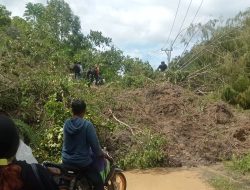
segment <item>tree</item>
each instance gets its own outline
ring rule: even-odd
[[[45,10],[45,8],[43,4],[39,3],[33,4],[34,3],[30,3],[26,4],[26,9],[24,13],[24,17],[25,17],[27,21],[31,21],[31,22],[35,23],[40,19],[43,17]]]
[[[48,26],[50,30],[57,39],[61,41],[66,41],[68,40],[70,35],[73,34],[75,35],[80,34],[80,30],[81,28],[79,18],[74,15],[73,14],[68,4],[62,0],[50,0],[46,8],[45,17],[46,23]]]
[[[90,30],[90,32],[88,36],[87,37],[90,41],[91,42],[93,47],[97,47],[102,48],[109,47],[111,45],[112,39],[108,37],[104,37],[102,34],[102,32]]]
[[[6,11],[6,7],[0,4],[0,27],[3,27],[11,24],[11,17],[10,19],[11,11],[10,13],[7,9]]]

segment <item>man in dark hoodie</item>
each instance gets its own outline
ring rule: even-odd
[[[62,160],[64,165],[76,167],[81,169],[85,171],[87,179],[92,182],[94,186],[94,190],[104,190],[104,183],[98,169],[95,167],[96,165],[95,161],[101,158],[102,159],[107,156],[102,150],[93,124],[89,121],[84,119],[84,115],[86,111],[86,105],[84,101],[80,100],[76,100],[72,102],[71,108],[72,106],[73,117],[65,121],[63,132],[64,132],[64,137],[62,153]]]

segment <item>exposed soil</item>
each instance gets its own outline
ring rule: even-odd
[[[234,154],[238,155],[243,154],[249,151],[250,143],[250,124],[249,115],[237,112],[230,106],[223,102],[209,103],[209,101],[202,100],[202,97],[196,95],[180,87],[168,83],[164,83],[159,85],[142,89],[131,90],[114,97],[115,106],[107,108],[112,110],[115,116],[120,120],[134,127],[140,128],[148,127],[165,135],[168,142],[165,149],[167,160],[167,165],[172,166],[189,166],[204,165],[213,163],[230,158]],[[128,134],[124,133],[117,139],[118,143],[129,143]]]
[[[130,190],[213,190],[215,189],[208,185],[203,178],[203,172],[200,168],[196,168],[194,169],[182,169],[174,171],[169,170],[165,169],[157,169],[142,171],[134,171],[126,172],[125,175],[127,179],[127,183],[128,185],[127,189]]]

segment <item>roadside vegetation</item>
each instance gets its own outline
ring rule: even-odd
[[[136,58],[127,56],[113,44],[112,39],[103,35],[100,31],[91,31],[85,36],[81,31],[80,20],[72,11],[67,3],[62,0],[50,0],[46,5],[38,3],[28,3],[23,17],[11,17],[11,13],[0,4],[0,112],[12,116],[15,120],[19,128],[24,141],[32,147],[35,155],[39,161],[49,160],[60,163],[62,140],[62,126],[66,118],[70,117],[70,102],[76,98],[84,99],[88,104],[86,118],[92,121],[96,127],[101,140],[102,145],[107,147],[120,166],[126,169],[168,166],[181,166],[182,157],[186,159],[184,164],[213,163],[226,159],[233,159],[231,168],[244,174],[250,172],[250,156],[244,151],[232,158],[234,147],[229,146],[227,150],[224,142],[229,142],[233,132],[229,130],[233,125],[233,115],[227,106],[221,105],[210,105],[218,100],[222,100],[246,113],[250,106],[250,10],[240,13],[234,18],[224,21],[215,19],[207,23],[190,26],[187,33],[183,38],[184,45],[188,45],[188,40],[195,32],[198,36],[198,41],[192,49],[175,58],[169,65],[169,69],[164,74],[153,70],[149,63]],[[74,62],[82,62],[84,69],[83,77],[89,68],[99,64],[102,76],[106,81],[106,85],[88,87],[87,79],[75,80],[71,75]],[[222,179],[215,179],[212,184],[219,189],[241,189]],[[236,135],[235,142],[247,141],[249,125],[243,139]],[[178,163],[167,153],[171,151],[178,156]],[[205,134],[210,139],[217,139],[211,144],[204,140]],[[139,108],[144,107],[155,116],[145,116],[146,111]],[[218,142],[222,139],[220,135],[225,135],[227,140]],[[197,150],[194,157],[189,155],[193,150]],[[143,117],[135,118],[137,111]],[[185,143],[191,139],[198,142]],[[170,123],[159,123],[165,119]],[[181,89],[175,85],[183,86],[186,90]],[[153,100],[156,107],[149,105]],[[189,144],[189,150],[182,150]],[[194,93],[202,97],[186,94]],[[176,142],[181,142],[176,149]],[[220,134],[214,133],[219,130]]]

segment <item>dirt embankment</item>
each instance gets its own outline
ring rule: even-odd
[[[195,166],[201,164],[208,164],[217,162],[225,159],[229,159],[233,154],[242,154],[249,151],[250,143],[250,123],[249,116],[234,111],[232,107],[222,102],[212,103],[202,100],[202,97],[197,96],[177,86],[166,83],[152,87],[128,91],[113,98],[116,103],[115,107],[110,107],[116,117],[132,126],[140,128],[148,127],[165,135],[168,142],[165,149],[168,166]],[[127,138],[124,135],[118,140],[126,143]]]

